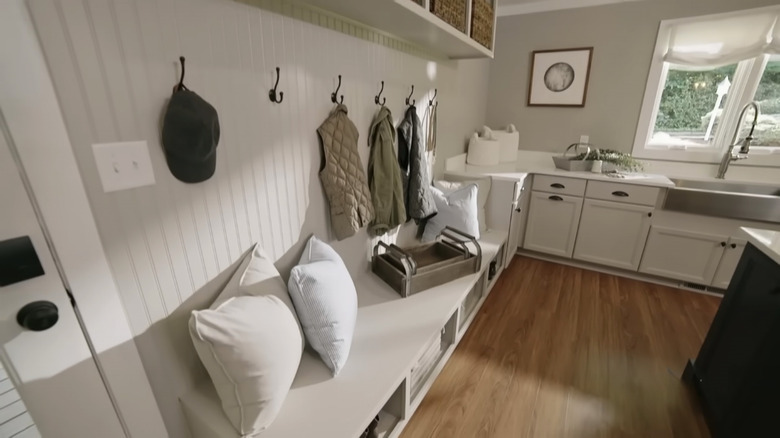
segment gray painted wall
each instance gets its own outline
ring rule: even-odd
[[[662,20],[730,11],[777,4],[777,0],[648,0],[604,6],[498,18],[495,59],[491,63],[487,118],[490,126],[502,126],[513,122],[521,132],[521,149],[557,152],[579,139],[582,134],[590,135],[590,141],[601,147],[631,152],[659,24]],[[530,107],[526,106],[531,54],[535,50],[572,48],[594,46],[589,89],[585,108],[558,108]]]

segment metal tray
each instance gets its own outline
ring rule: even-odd
[[[411,248],[403,249],[393,244],[388,245],[381,241],[373,248],[372,271],[386,282],[403,297],[405,297],[479,271],[482,259],[482,250],[476,238],[451,227],[445,227],[435,242],[418,246]],[[472,254],[466,245],[467,242],[474,243],[477,254]],[[379,254],[380,248],[384,248],[386,252]]]

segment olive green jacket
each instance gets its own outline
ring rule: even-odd
[[[384,234],[406,221],[406,211],[404,203],[404,192],[399,164],[395,156],[394,146],[396,135],[390,110],[383,105],[373,119],[369,132],[368,143],[371,148],[368,167],[368,181],[374,207],[375,217],[369,226],[369,232],[376,236]]]

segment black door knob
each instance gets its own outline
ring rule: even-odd
[[[17,321],[20,326],[32,331],[41,331],[49,329],[57,323],[58,319],[58,308],[54,303],[47,301],[35,301],[24,306],[17,314]]]

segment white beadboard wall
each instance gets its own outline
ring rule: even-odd
[[[77,160],[106,253],[136,337],[137,344],[171,436],[187,436],[176,399],[189,383],[187,375],[201,372],[175,356],[176,340],[188,345],[190,339],[170,337],[163,324],[173,312],[191,309],[195,293],[225,279],[225,272],[256,241],[275,259],[284,279],[296,261],[307,237],[313,233],[335,245],[353,275],[368,270],[367,256],[373,244],[365,231],[336,243],[329,230],[327,206],[317,174],[321,155],[315,131],[331,110],[330,94],[335,88],[337,75],[344,75],[341,89],[351,118],[360,131],[359,148],[364,165],[368,162],[367,131],[376,108],[374,97],[384,79],[387,104],[398,121],[403,115],[405,98],[414,83],[418,112],[423,117],[428,97],[438,87],[439,115],[437,171],[442,170],[445,158],[465,151],[465,138],[485,122],[488,61],[442,61],[425,59],[373,42],[385,38],[361,31],[361,39],[241,3],[223,0],[30,0],[30,8],[55,86]],[[220,116],[221,130],[216,175],[206,182],[188,186],[169,174],[159,139],[162,113],[179,73],[178,56],[186,56],[186,85],[214,105]],[[93,143],[147,140],[157,184],[125,191],[104,194],[90,147]],[[279,89],[285,94],[281,105],[270,103],[267,92],[274,84],[276,65],[282,69]],[[185,327],[187,314],[175,322]]]

